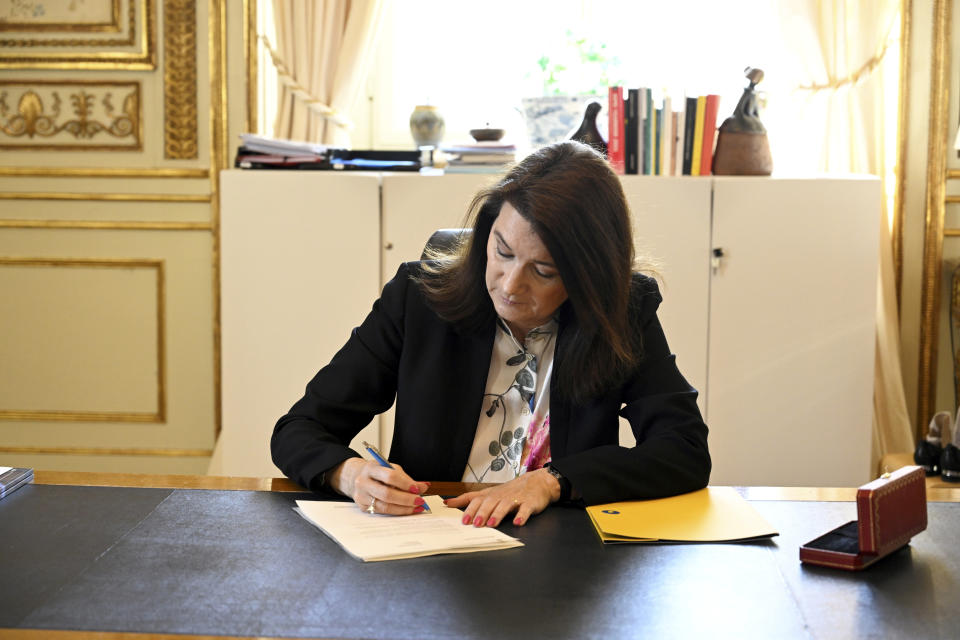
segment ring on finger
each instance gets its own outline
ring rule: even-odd
[[[372,501],[366,510],[369,514],[374,514],[376,513],[375,506],[376,502],[376,498],[373,498]]]

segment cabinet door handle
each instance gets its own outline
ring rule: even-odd
[[[715,247],[712,251],[711,264],[712,270],[714,274],[716,274],[721,265],[721,261],[725,254],[723,248],[719,247]]]

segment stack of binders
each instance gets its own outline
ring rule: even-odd
[[[0,500],[22,486],[33,481],[33,469],[21,468],[0,467]]]

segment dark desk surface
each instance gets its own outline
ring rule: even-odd
[[[960,490],[947,489],[928,505],[929,527],[907,547],[864,572],[850,573],[800,565],[797,547],[857,515],[851,489],[744,489],[745,496],[782,534],[766,543],[708,545],[602,546],[582,509],[554,507],[518,529],[508,524],[501,529],[524,540],[525,547],[495,552],[434,557],[366,564],[355,560],[292,511],[293,501],[304,496],[288,481],[165,476],[37,474],[37,481],[0,501],[0,640],[29,638],[106,639],[200,636],[367,638],[521,638],[730,637],[837,638],[882,637],[956,638],[960,617]],[[442,494],[454,486],[434,485]]]

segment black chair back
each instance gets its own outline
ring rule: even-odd
[[[421,255],[421,259],[429,259],[428,252],[430,249],[438,251],[445,252],[451,251],[461,239],[468,240],[472,233],[472,229],[468,228],[449,228],[436,230],[428,240]]]

